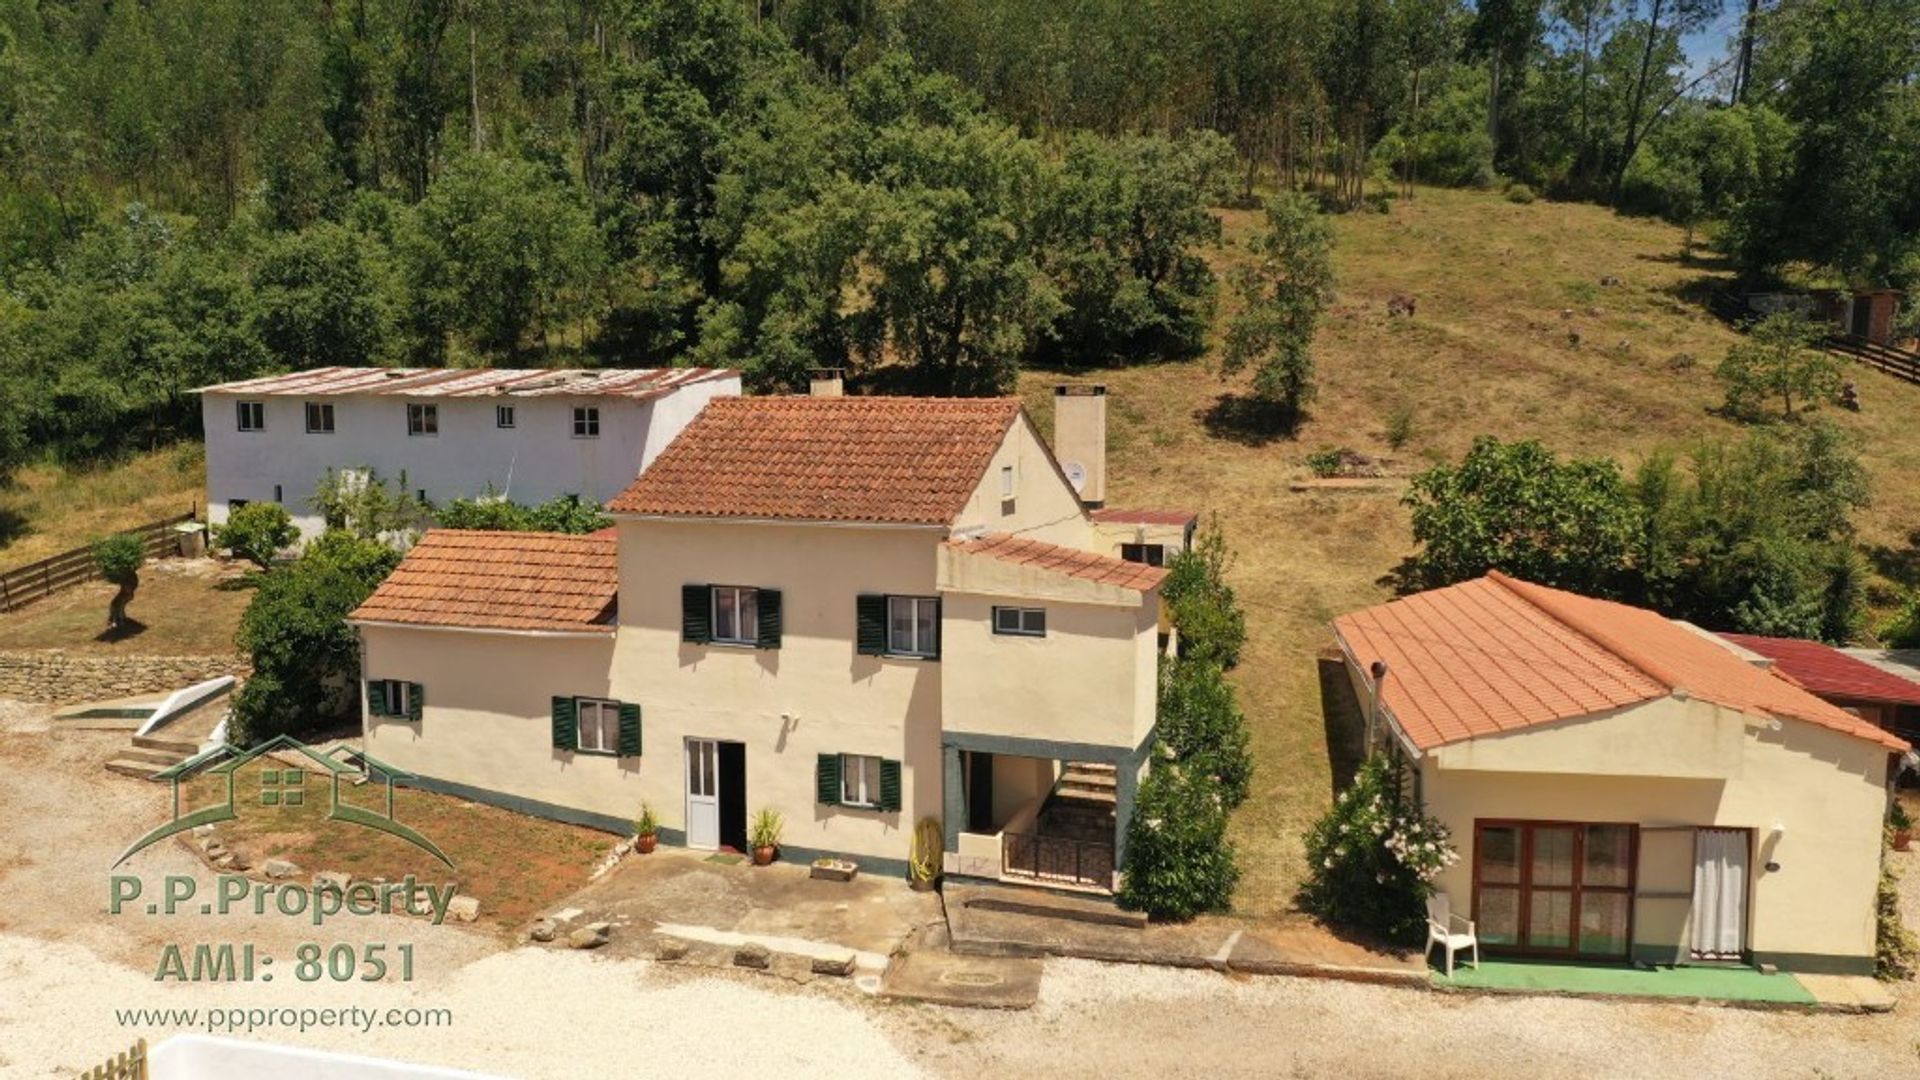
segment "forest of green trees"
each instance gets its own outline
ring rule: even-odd
[[[266,370],[355,363],[728,364],[762,390],[795,385],[812,366],[849,366],[875,385],[948,393],[1004,391],[1023,362],[1066,366],[1195,355],[1207,346],[1219,286],[1201,253],[1220,236],[1212,207],[1304,190],[1326,212],[1377,210],[1421,184],[1496,186],[1712,224],[1715,241],[1749,275],[1907,284],[1920,277],[1920,0],[620,0],[0,0],[0,467],[32,450],[84,461],[194,432],[193,387]],[[1303,343],[1260,342],[1250,324],[1240,349],[1298,362]],[[1732,38],[1724,56],[1685,56],[1682,41]],[[1273,228],[1302,228],[1292,201],[1268,207]],[[1260,368],[1254,391],[1299,380]],[[1288,288],[1253,282],[1244,295],[1286,297]],[[1311,326],[1311,311],[1266,326]]]

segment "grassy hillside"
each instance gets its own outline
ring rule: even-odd
[[[1426,190],[1388,215],[1349,215],[1337,221],[1339,295],[1316,342],[1320,398],[1295,438],[1262,442],[1210,431],[1207,415],[1227,390],[1208,360],[1093,373],[1111,388],[1109,504],[1217,510],[1239,557],[1232,576],[1248,612],[1251,640],[1236,680],[1251,723],[1259,768],[1252,798],[1233,823],[1245,875],[1238,906],[1250,914],[1284,911],[1300,876],[1300,831],[1326,804],[1330,783],[1314,656],[1332,640],[1325,624],[1334,614],[1388,597],[1379,580],[1410,549],[1407,518],[1394,493],[1292,494],[1287,483],[1308,476],[1302,458],[1316,449],[1341,446],[1393,459],[1392,472],[1403,475],[1461,454],[1476,434],[1537,438],[1563,451],[1636,459],[1651,449],[1735,430],[1707,410],[1720,399],[1711,371],[1735,336],[1691,301],[1721,270],[1679,262],[1680,231],[1656,222],[1621,218],[1593,206],[1544,203],[1517,205],[1482,193]],[[1920,442],[1902,429],[1920,410],[1920,389],[1864,369],[1849,369],[1864,405],[1859,415],[1826,410],[1860,438],[1876,484],[1876,503],[1863,517],[1863,538],[1889,567],[1913,552],[1907,535],[1920,521]],[[1241,260],[1255,214],[1230,212],[1221,270]],[[1021,390],[1046,428],[1055,373],[1029,372]],[[1395,408],[1412,409],[1412,435],[1399,451],[1386,445],[1387,420]],[[1415,318],[1389,318],[1386,301],[1398,293],[1417,299]]]
[[[19,471],[11,485],[0,487],[0,570],[11,569],[90,542],[95,537],[189,511],[204,500],[204,455],[199,443],[188,443],[132,457],[124,462],[90,469],[70,469],[55,465],[30,466]]]

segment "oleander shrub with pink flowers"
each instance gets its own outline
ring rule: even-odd
[[[1445,825],[1422,812],[1416,801],[1401,791],[1394,765],[1384,755],[1375,755],[1362,764],[1352,783],[1307,834],[1305,843],[1309,875],[1300,895],[1303,907],[1332,924],[1372,935],[1389,942],[1417,946],[1424,936],[1424,902],[1433,890],[1432,879],[1459,859]]]

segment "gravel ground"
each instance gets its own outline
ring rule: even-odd
[[[1457,996],[1321,980],[1232,978],[1207,972],[1051,961],[1036,1009],[1012,1013],[957,1010],[868,999],[837,979],[797,987],[765,976],[688,971],[599,955],[532,947],[504,950],[491,935],[408,920],[372,919],[317,934],[302,921],[270,916],[212,923],[105,913],[107,866],[142,824],[165,816],[165,790],[109,777],[97,768],[124,736],[47,732],[45,710],[0,701],[0,818],[16,825],[0,832],[0,1078],[68,1076],[142,1034],[155,1041],[187,1026],[125,1028],[113,1013],[124,1008],[428,1008],[452,1010],[450,1026],[255,1030],[255,1038],[411,1059],[527,1078],[633,1075],[637,1067],[677,1076],[1160,1076],[1511,1077],[1669,1077],[1690,1062],[1712,1062],[1713,1072],[1754,1078],[1920,1076],[1920,1004],[1912,992],[1893,1015],[1861,1017],[1547,998]],[[251,941],[281,956],[305,940],[414,941],[419,959],[415,983],[158,984],[151,975],[161,941]],[[188,853],[164,843],[134,858],[142,877],[199,870]],[[1920,854],[1897,856],[1910,923],[1920,916]]]

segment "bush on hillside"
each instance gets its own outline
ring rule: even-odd
[[[1432,878],[1459,859],[1446,828],[1401,792],[1396,765],[1383,755],[1375,755],[1362,764],[1352,784],[1305,836],[1309,878],[1300,896],[1304,907],[1328,922],[1399,944],[1417,945],[1425,933],[1424,901],[1433,893]]]
[[[1123,885],[1115,900],[1125,910],[1143,911],[1156,920],[1185,921],[1203,913],[1227,910],[1239,878],[1235,847],[1226,837],[1227,809],[1219,785],[1203,773],[1190,770],[1160,753],[1142,783],[1127,831],[1127,852]]]
[[[399,555],[384,543],[333,530],[312,543],[299,560],[266,572],[236,631],[236,644],[251,657],[253,673],[234,700],[230,740],[250,746],[282,733],[304,738],[358,717],[360,671],[358,638],[345,621],[398,562]]]
[[[298,539],[300,532],[283,506],[272,502],[253,502],[232,511],[225,525],[215,528],[215,541],[218,546],[226,548],[235,556],[256,564],[262,570],[269,569],[276,557]]]
[[[1162,600],[1180,637],[1181,656],[1211,660],[1227,670],[1237,666],[1246,637],[1245,620],[1232,587],[1225,580],[1233,559],[1216,519],[1191,548],[1178,554],[1168,563],[1168,574],[1162,585]]]
[[[1225,810],[1237,809],[1246,799],[1254,766],[1245,719],[1219,664],[1211,660],[1188,657],[1162,661],[1156,738],[1168,755],[1188,771],[1207,777],[1218,785]]]

